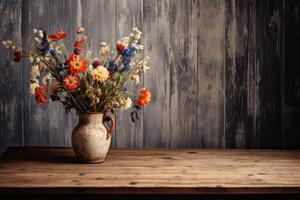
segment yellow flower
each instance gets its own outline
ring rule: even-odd
[[[29,87],[30,92],[33,96],[34,95],[36,90],[39,86],[39,84],[37,83],[31,83]]]
[[[91,74],[94,79],[95,80],[99,82],[105,82],[109,77],[109,72],[105,67],[101,66],[97,68],[92,70],[91,73]]]
[[[127,97],[125,106],[122,108],[127,109],[129,109],[131,107],[132,103],[132,101],[130,97]]]
[[[33,65],[35,66],[32,66],[30,74],[31,75],[31,79],[33,79],[40,75],[40,70],[38,65]]]
[[[105,42],[101,42],[100,45],[100,50],[99,51],[100,55],[105,56],[109,54],[110,50],[110,49],[107,43]]]

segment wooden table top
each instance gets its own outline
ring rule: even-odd
[[[260,194],[283,193],[300,193],[300,151],[260,150],[174,150],[148,149],[111,149],[104,163],[100,164],[81,164],[76,161],[71,148],[9,148],[0,160],[0,193],[6,193],[18,191],[24,192],[43,193],[52,192],[115,194]]]

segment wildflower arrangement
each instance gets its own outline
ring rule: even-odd
[[[149,91],[145,88],[140,89],[139,95],[135,95],[128,92],[126,88],[128,84],[134,82],[138,85],[140,76],[148,70],[148,57],[140,58],[138,52],[143,49],[143,45],[140,44],[141,32],[138,28],[133,28],[131,33],[117,42],[113,52],[106,42],[101,42],[99,46],[99,52],[90,52],[86,47],[87,36],[83,27],[79,27],[76,31],[77,38],[73,45],[73,52],[69,53],[62,40],[67,37],[67,33],[62,31],[52,34],[48,34],[42,30],[33,30],[34,39],[33,50],[28,51],[24,49],[10,40],[3,41],[3,45],[12,52],[14,62],[20,62],[22,58],[28,58],[32,65],[30,76],[30,84],[29,88],[36,101],[41,104],[47,103],[49,100],[58,101],[62,103],[66,111],[74,110],[78,113],[91,112],[113,112],[117,109],[127,109],[132,108],[131,117],[134,122],[138,117],[138,111],[144,106],[150,103],[151,95]]]

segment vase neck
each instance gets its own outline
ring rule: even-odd
[[[102,122],[103,118],[103,113],[82,113],[84,114],[80,114],[79,117],[79,122],[82,123],[92,123],[96,122],[97,123]]]

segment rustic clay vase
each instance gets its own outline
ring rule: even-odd
[[[74,129],[72,135],[72,142],[73,150],[77,157],[81,162],[88,163],[98,163],[103,162],[110,146],[112,129],[114,128],[115,124],[114,118],[111,117],[102,113],[84,113],[79,115],[79,121],[78,125]],[[104,122],[111,121],[111,125],[110,127]]]

